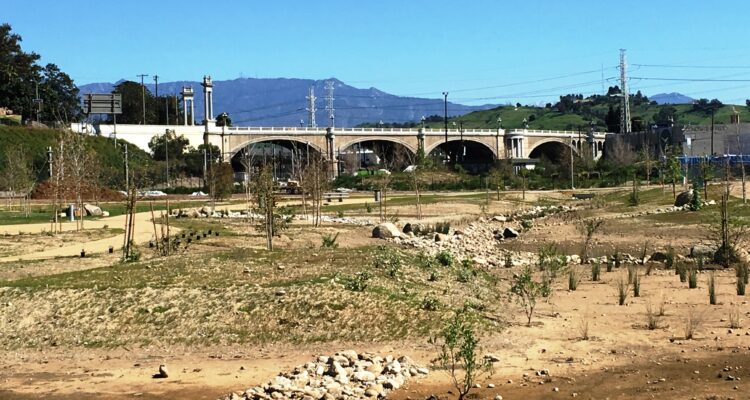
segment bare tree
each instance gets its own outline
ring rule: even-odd
[[[320,156],[316,156],[303,167],[301,173],[302,178],[300,183],[302,187],[303,192],[308,194],[310,198],[312,207],[312,218],[314,226],[319,226],[321,221],[321,211],[324,192],[329,189],[330,185],[328,178],[328,168],[329,162]]]
[[[274,184],[271,168],[268,164],[264,164],[260,169],[259,173],[254,177],[253,184],[253,191],[257,198],[257,202],[264,218],[264,229],[266,236],[267,251],[273,250],[274,222],[274,209],[276,205],[275,182]]]
[[[36,182],[31,160],[26,151],[21,145],[11,145],[5,149],[2,159],[4,167],[0,176],[0,187],[4,187],[10,193],[12,197],[18,197],[18,195],[23,195],[18,199],[22,202],[21,207],[27,218],[29,213],[29,205],[28,200]]]

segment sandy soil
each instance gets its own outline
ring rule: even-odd
[[[525,326],[525,318],[520,308],[510,303],[508,314],[512,325],[481,337],[482,353],[492,353],[500,357],[492,376],[482,378],[475,398],[487,399],[499,394],[506,398],[548,399],[557,397],[608,398],[744,398],[750,379],[747,368],[750,362],[750,307],[744,297],[735,295],[734,271],[716,272],[719,305],[708,305],[707,273],[699,273],[699,288],[690,290],[672,271],[656,270],[647,276],[641,267],[641,297],[629,297],[624,306],[617,305],[615,282],[626,273],[624,269],[602,274],[601,282],[591,282],[588,267],[578,268],[582,280],[576,291],[567,291],[567,282],[559,282],[550,301],[540,303],[530,327]],[[426,341],[401,342],[396,337],[392,343],[330,343],[302,346],[287,345],[212,347],[120,347],[112,349],[48,347],[3,351],[0,363],[0,399],[152,399],[179,398],[188,400],[211,399],[265,382],[279,372],[305,362],[317,355],[348,349],[410,356],[428,366],[438,350]],[[699,225],[645,224],[638,219],[611,219],[594,245],[598,248],[620,247],[634,252],[644,241],[677,247],[683,254],[688,245],[704,239],[705,229]],[[539,243],[554,240],[572,249],[581,240],[574,220],[550,219],[532,229],[514,245],[534,250]],[[397,400],[422,399],[433,394],[445,399],[457,397],[446,372],[434,371],[425,379],[412,382],[389,397]],[[443,203],[427,206],[427,214],[437,218],[477,215],[480,209],[475,205]],[[334,226],[314,234],[287,233],[278,246],[319,247],[321,232],[339,232]],[[368,228],[348,228],[342,232],[342,246],[373,245]],[[656,330],[646,328],[647,304],[656,308],[664,303],[665,312]],[[701,320],[693,340],[686,340],[684,329],[689,313]],[[160,363],[167,365],[171,373],[168,379],[152,379]],[[733,312],[741,316],[741,328],[729,329],[729,315]],[[503,213],[513,203],[496,203],[489,213]],[[241,246],[241,238],[224,241],[226,246]],[[507,281],[510,271],[491,271]],[[535,376],[541,369],[549,369],[549,376]],[[588,324],[588,340],[583,340],[583,326]],[[256,246],[261,242],[250,239],[243,245]],[[413,206],[392,209],[409,213]],[[146,217],[139,225],[151,227]],[[727,380],[727,374],[742,380]]]

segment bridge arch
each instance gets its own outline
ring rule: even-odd
[[[497,156],[496,149],[489,145],[481,141],[468,139],[451,138],[447,142],[443,141],[435,142],[424,150],[427,157],[438,157],[449,160],[449,164],[461,166],[463,169],[472,173],[482,173],[490,170],[495,163]]]
[[[368,142],[390,142],[398,144],[402,146],[411,152],[411,155],[416,155],[418,149],[412,144],[407,141],[400,138],[396,138],[387,136],[378,136],[368,137],[359,137],[342,143],[336,142],[336,146],[339,150],[343,151],[357,144]]]
[[[253,144],[267,142],[285,141],[298,144],[300,149],[308,145],[317,152],[324,155],[326,154],[326,150],[315,142],[311,142],[300,140],[301,139],[290,136],[266,136],[264,137],[251,139],[243,142],[239,145],[233,147],[226,152],[226,157],[230,159],[243,149]]]
[[[544,156],[551,161],[555,162],[559,162],[561,156],[563,155],[560,150],[569,151],[571,148],[576,156],[580,156],[580,146],[582,146],[582,141],[575,141],[571,142],[567,140],[562,140],[558,138],[548,138],[535,143],[533,147],[529,150],[527,158],[540,158]]]
[[[464,139],[463,142],[479,145],[484,148],[491,152],[494,157],[498,159],[497,149],[481,141],[470,139]],[[424,150],[426,155],[428,155],[436,149],[440,147],[441,145],[445,145],[446,143],[445,141],[439,141],[427,146]],[[450,138],[447,143],[449,143],[461,142],[461,140],[456,138]]]

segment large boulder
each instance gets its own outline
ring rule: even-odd
[[[387,223],[382,223],[378,225],[373,229],[372,233],[372,237],[375,238],[387,239],[392,238],[399,237],[401,234],[398,228],[392,223],[386,222]]]
[[[87,217],[88,216],[102,216],[102,209],[99,207],[95,205],[89,204],[84,204],[83,207],[86,212]]]
[[[681,207],[690,204],[692,200],[693,196],[693,191],[691,190],[687,190],[689,191],[682,192],[677,195],[674,204],[675,207]]]
[[[695,258],[696,257],[713,258],[714,254],[717,250],[717,246],[710,244],[695,244],[691,249],[690,255]]]
[[[519,236],[519,233],[515,230],[513,228],[507,227],[503,230],[503,236],[505,239],[516,238]]]

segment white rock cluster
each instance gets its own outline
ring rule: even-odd
[[[246,210],[234,211],[216,209],[212,211],[210,206],[202,206],[204,207],[181,209],[171,209],[171,216],[175,218],[248,218],[256,220],[263,220],[265,217],[261,214]],[[337,223],[350,225],[369,226],[374,224],[368,219],[364,219],[348,217],[338,217],[325,215],[321,215],[319,219],[323,222]],[[280,215],[284,218],[289,218],[297,220],[312,220],[312,216],[307,216],[297,215],[293,216],[289,215]]]
[[[320,356],[315,360],[294,368],[291,372],[280,374],[265,385],[251,388],[241,393],[233,393],[222,400],[280,400],[293,399],[316,400],[383,399],[389,391],[400,388],[408,378],[428,375],[428,369],[419,366],[406,356],[395,358],[389,355],[383,357],[366,353],[358,353],[352,350],[337,352],[332,356]]]
[[[497,241],[509,238],[508,233],[512,232],[522,235],[521,221],[525,219],[537,219],[559,213],[572,211],[576,208],[564,206],[539,206],[516,212],[508,216],[496,216],[488,218],[482,218],[478,221],[468,224],[465,228],[454,230],[452,235],[437,234],[424,236],[404,235],[389,239],[405,246],[416,248],[430,255],[443,251],[448,251],[459,259],[473,259],[475,263],[481,266],[502,266],[506,264],[506,259],[509,255],[513,267],[531,265],[537,263],[536,254],[531,252],[511,252],[500,249],[496,246]],[[576,256],[571,256],[570,262],[575,263],[580,262]]]

